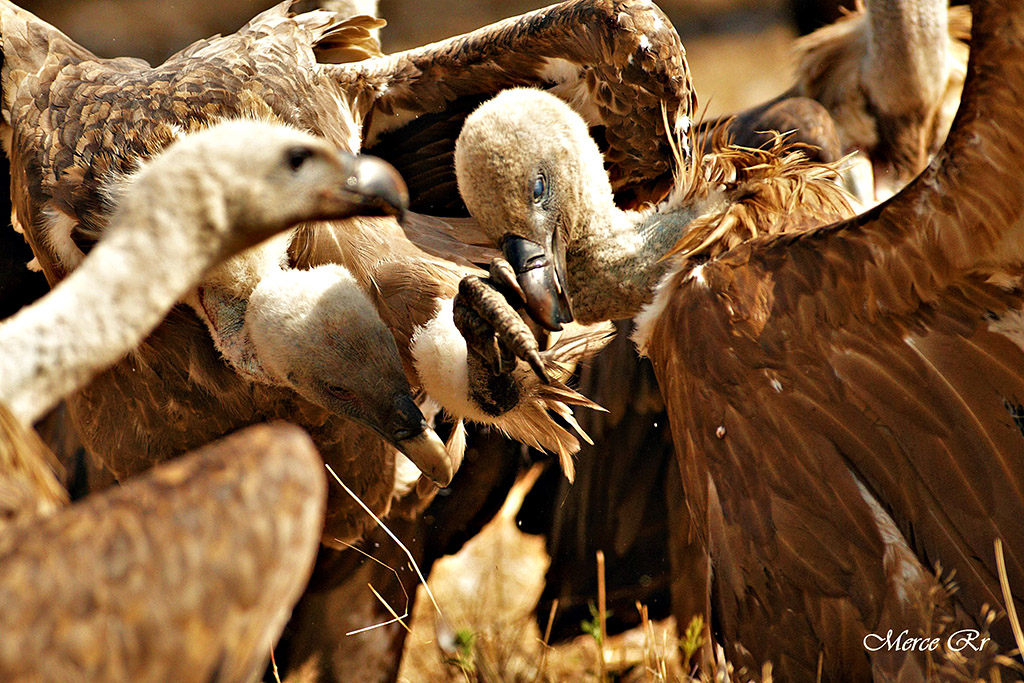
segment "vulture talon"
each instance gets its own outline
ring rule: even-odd
[[[552,382],[546,371],[544,364],[539,352],[535,350],[531,350],[525,359],[541,382],[546,385],[550,385]]]
[[[498,291],[503,295],[510,306],[518,311],[526,306],[526,296],[517,278],[514,270],[505,258],[497,257],[492,260],[489,270],[489,277]]]
[[[487,362],[492,369],[497,369],[496,374],[503,374],[514,369],[515,363],[511,359],[520,359],[527,362],[540,379],[546,384],[550,383],[540,353],[540,347],[532,331],[493,280],[468,275],[461,281],[455,307],[455,325],[467,340],[467,345]],[[484,335],[479,324],[486,325],[491,335]],[[496,346],[494,351],[486,342],[493,338]],[[498,275],[505,282],[505,275]],[[511,365],[506,369],[506,360]],[[497,271],[502,271],[499,263]],[[492,270],[496,269],[492,262]]]

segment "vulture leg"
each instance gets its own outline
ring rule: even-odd
[[[469,349],[484,360],[497,375],[513,369],[517,358],[526,361],[541,380],[546,383],[550,381],[544,368],[539,345],[532,331],[515,309],[515,301],[523,302],[523,297],[512,275],[513,288],[493,275],[496,269],[492,265],[492,277],[486,278],[470,275],[461,280],[454,308],[456,326],[466,339]]]
[[[455,325],[466,339],[468,348],[492,367],[499,367],[500,359],[507,359],[509,354],[527,363],[542,382],[550,383],[540,351],[540,346],[532,330],[519,314],[517,308],[522,308],[523,296],[513,276],[514,289],[504,281],[494,277],[501,265],[492,264],[491,277],[487,278],[471,275],[464,277],[459,286],[459,293],[455,300]],[[494,351],[485,343],[493,339]],[[495,262],[506,263],[503,259],[497,258]]]

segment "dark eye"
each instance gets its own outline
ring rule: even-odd
[[[545,196],[547,188],[546,180],[543,174],[536,177],[533,187],[533,202],[538,203]]]
[[[305,147],[295,147],[288,150],[286,154],[286,161],[288,165],[293,171],[297,171],[306,161],[314,155],[313,150]]]

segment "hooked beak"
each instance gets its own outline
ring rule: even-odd
[[[449,485],[454,475],[454,469],[444,444],[436,434],[428,425],[419,409],[411,397],[406,394],[397,397],[393,404],[391,413],[385,427],[385,437],[414,463],[421,471],[442,488]]]
[[[552,234],[551,241],[546,247],[525,238],[509,234],[503,239],[502,250],[505,258],[511,266],[524,295],[527,313],[539,324],[550,331],[562,330],[562,324],[573,321],[571,306],[565,286],[567,282],[564,249],[558,242],[556,234]]]
[[[401,223],[404,219],[409,201],[408,191],[404,181],[396,169],[386,162],[376,157],[367,155],[355,155],[339,151],[338,156],[347,176],[340,194],[339,199],[347,205],[345,209],[347,216],[363,215],[368,216],[396,216]]]

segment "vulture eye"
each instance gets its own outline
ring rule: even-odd
[[[311,158],[314,154],[312,149],[305,147],[295,147],[288,150],[286,154],[286,160],[288,165],[291,170],[296,171],[302,166],[307,159]]]
[[[532,193],[534,202],[539,203],[546,193],[547,187],[546,179],[542,173],[535,180]]]

